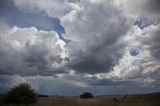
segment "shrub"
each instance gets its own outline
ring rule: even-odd
[[[93,98],[93,97],[92,93],[88,92],[84,92],[81,96],[80,94],[80,98],[85,98],[83,99],[88,98]]]
[[[33,91],[35,90],[32,90],[31,86],[25,83],[21,83],[23,84],[20,84],[11,89],[12,90],[8,92],[6,99],[7,104],[23,105],[25,105],[29,106],[27,105],[32,104],[36,102],[37,100],[37,94]]]
[[[115,102],[119,102],[120,101],[116,98],[113,98],[114,103]]]

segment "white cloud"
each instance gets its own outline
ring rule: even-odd
[[[0,73],[3,74],[9,74],[13,75],[16,74],[25,75],[29,75],[44,74],[49,75],[64,65],[65,60],[63,60],[66,56],[64,48],[65,43],[61,40],[58,37],[57,33],[53,31],[41,31],[43,30],[38,31],[37,29],[33,27],[29,28],[21,28],[14,26],[16,27],[10,28],[5,29],[7,30],[1,30],[0,39],[0,59],[4,61],[0,61],[0,69],[1,69]]]

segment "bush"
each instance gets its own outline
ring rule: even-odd
[[[35,90],[32,90],[31,86],[25,83],[21,83],[23,84],[20,84],[16,86],[12,89],[10,89],[12,90],[8,92],[6,99],[7,104],[23,105],[27,105],[28,106],[30,104],[36,103],[37,99],[37,94],[33,91]]]
[[[81,96],[80,94],[80,98],[85,98],[83,99],[88,98],[93,98],[93,97],[92,93],[88,92],[84,92]]]
[[[114,103],[115,102],[119,102],[120,101],[116,98],[113,98]]]

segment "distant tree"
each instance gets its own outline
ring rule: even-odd
[[[80,98],[84,98],[82,99],[89,98],[93,98],[93,97],[92,93],[88,92],[84,92],[84,93],[80,95]]]
[[[50,97],[48,95],[40,94],[36,95],[39,97]]]
[[[21,83],[23,84],[20,84],[11,89],[12,90],[8,92],[6,99],[7,104],[13,104],[17,106],[30,106],[28,105],[33,104],[37,102],[37,95],[31,87],[31,86],[25,83]]]

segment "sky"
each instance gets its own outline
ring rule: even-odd
[[[13,87],[21,83],[29,83],[36,92],[49,95],[63,95],[70,96],[74,95],[76,96],[86,91],[91,92],[95,95],[115,95],[132,94],[154,92],[159,92],[160,90],[160,43],[160,0],[80,0],[0,0],[0,93],[5,93]]]

